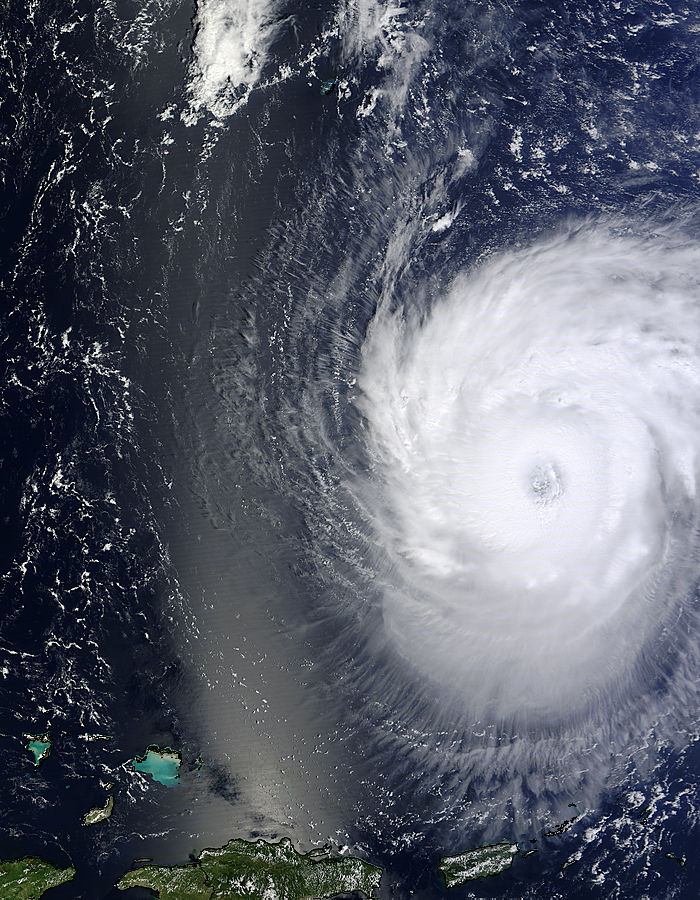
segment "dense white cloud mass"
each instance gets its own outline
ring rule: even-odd
[[[317,70],[318,61],[334,55],[330,48],[337,42],[341,43],[336,58],[337,70],[341,75],[354,66],[368,67],[379,75],[380,87],[375,85],[365,96],[357,98],[356,115],[361,118],[371,115],[380,99],[387,102],[394,116],[399,116],[407,97],[409,87],[429,49],[428,41],[419,32],[420,19],[412,18],[407,7],[389,0],[342,0],[336,8],[328,7],[329,18],[319,33],[303,47],[294,43],[292,55],[282,61],[272,49],[288,27],[298,40],[297,13],[279,0],[199,0],[194,18],[195,30],[188,81],[190,108],[186,118],[192,124],[203,111],[223,120],[243,108],[255,89],[276,84],[302,72],[315,88],[324,79]],[[348,90],[351,79],[344,86]]]
[[[380,546],[387,552],[381,577],[385,629],[399,652],[423,675],[460,696],[474,715],[552,722],[592,705],[603,692],[623,690],[643,669],[656,666],[655,642],[688,601],[694,581],[689,563],[697,549],[697,476],[700,463],[700,258],[695,248],[664,233],[643,237],[616,235],[600,227],[577,230],[521,250],[505,252],[455,280],[427,314],[378,313],[365,343],[359,381],[372,470],[364,500]]]
[[[193,68],[190,89],[193,106],[198,109],[207,108],[216,115],[225,116],[236,111],[260,79],[272,45],[279,33],[283,17],[280,11],[280,4],[273,0],[202,0],[198,6],[196,18],[196,31],[193,48]]]

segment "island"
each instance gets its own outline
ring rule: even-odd
[[[370,898],[376,898],[382,870],[358,858],[335,855],[328,846],[303,855],[295,850],[290,839],[285,838],[278,842],[233,840],[220,849],[204,849],[192,863],[170,866],[147,865],[129,872],[115,885],[121,890],[137,886],[151,888],[161,900],[239,900],[250,898],[273,897],[277,900],[312,900],[316,898],[331,898],[342,893],[359,892]]]
[[[453,856],[442,857],[438,868],[444,875],[447,889],[483,877],[496,875],[510,867],[515,856],[518,852],[518,844],[505,842],[492,845],[487,845]]]
[[[0,896],[5,900],[37,900],[49,889],[72,880],[77,872],[74,867],[68,867],[63,869],[57,868],[42,859],[31,857],[26,857],[21,859],[0,862]]]
[[[51,749],[51,740],[48,733],[37,735],[23,733],[23,737],[27,740],[27,748],[34,756],[34,765],[38,766],[49,756]]]
[[[177,751],[167,747],[162,749],[156,745],[149,745],[144,755],[133,760],[133,768],[137,771],[151,776],[154,780],[168,787],[176,787],[180,782],[179,770],[182,760],[181,754]]]
[[[105,804],[104,807],[96,807],[89,810],[85,815],[82,824],[85,826],[96,824],[109,818],[112,813],[114,805],[114,799],[113,795],[109,795]]]

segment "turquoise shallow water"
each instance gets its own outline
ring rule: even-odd
[[[132,762],[135,770],[151,776],[154,780],[168,787],[175,787],[180,784],[179,771],[181,763],[179,753],[168,748],[162,749],[150,746],[143,757],[138,757]]]
[[[51,746],[51,741],[36,740],[29,741],[28,748],[34,755],[35,759],[35,765],[39,765],[42,760],[47,756]]]

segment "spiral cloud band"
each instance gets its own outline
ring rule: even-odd
[[[504,253],[456,279],[426,315],[378,312],[366,340],[358,383],[373,477],[364,501],[384,557],[382,587],[384,625],[398,653],[422,675],[456,695],[474,715],[529,721],[560,718],[591,706],[603,692],[627,690],[657,671],[664,636],[693,601],[697,563],[697,478],[700,459],[700,258],[693,244],[663,232],[640,237],[620,234],[599,226],[578,229],[518,251]]]

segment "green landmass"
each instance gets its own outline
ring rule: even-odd
[[[446,886],[450,888],[478,878],[495,875],[509,868],[512,864],[514,858],[518,851],[518,845],[506,842],[493,845],[487,845],[453,856],[444,857],[440,860],[439,869],[445,875]]]
[[[114,805],[114,799],[113,795],[109,795],[104,807],[96,807],[89,810],[84,817],[83,824],[84,826],[96,824],[109,818],[112,813]]]
[[[4,900],[38,900],[45,892],[51,888],[72,880],[76,873],[75,868],[69,867],[62,869],[57,868],[45,861],[34,857],[26,857],[22,859],[0,862],[0,897]]]
[[[170,748],[160,748],[156,745],[149,745],[144,755],[133,760],[133,768],[137,771],[151,776],[154,780],[168,787],[176,787],[180,782],[179,770],[182,760],[180,753]]]
[[[214,896],[212,887],[209,883],[205,870],[197,863],[165,867],[153,866],[145,866],[128,873],[117,882],[117,889],[122,890],[137,886],[151,888],[161,900],[209,900]]]
[[[352,892],[360,892],[371,898],[376,897],[382,870],[358,858],[334,856],[328,847],[305,854],[298,853],[288,838],[278,842],[233,840],[220,849],[204,849],[194,862],[185,865],[167,866],[147,865],[126,874],[116,885],[121,891],[137,885],[155,890],[160,900],[261,900],[315,900]]]
[[[27,733],[23,733],[23,737],[27,740],[27,748],[34,756],[34,764],[38,766],[49,756],[51,748],[51,740],[48,733],[40,735],[32,735]]]

